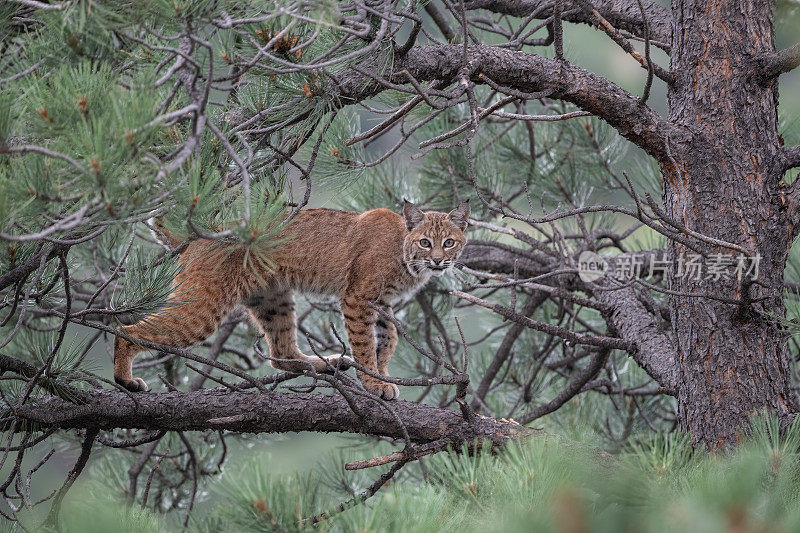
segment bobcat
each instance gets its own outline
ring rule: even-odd
[[[464,233],[469,215],[469,203],[464,202],[450,212],[425,212],[405,201],[402,216],[387,209],[376,209],[362,213],[325,209],[309,209],[300,211],[268,252],[273,267],[255,272],[252,263],[246,268],[245,249],[202,239],[191,242],[180,256],[180,269],[172,285],[176,303],[137,323],[120,328],[134,338],[177,347],[185,347],[205,339],[214,332],[222,319],[238,304],[243,304],[266,338],[273,368],[298,372],[311,367],[322,373],[341,362],[338,357],[319,358],[304,355],[297,346],[293,290],[338,296],[345,322],[349,342],[355,361],[374,372],[387,376],[387,366],[395,350],[398,338],[394,324],[382,318],[371,304],[379,306],[391,315],[393,305],[418,290],[433,276],[440,276],[454,265],[466,243]],[[117,336],[114,351],[114,377],[116,382],[131,391],[147,391],[147,386],[143,380],[132,375],[132,364],[137,352],[147,349]],[[362,372],[357,373],[365,389],[389,401],[400,395],[397,387]],[[177,248],[182,241],[160,227],[159,239]]]

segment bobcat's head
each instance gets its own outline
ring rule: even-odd
[[[409,233],[405,236],[403,250],[405,263],[411,273],[418,276],[429,271],[434,275],[440,276],[453,267],[462,252],[467,240],[463,232],[466,228],[470,210],[468,201],[462,203],[455,209],[447,213],[431,211],[424,212],[414,205],[405,201],[403,211],[406,227]]]

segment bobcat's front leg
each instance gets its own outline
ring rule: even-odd
[[[375,339],[375,325],[377,317],[377,312],[361,300],[350,296],[345,296],[341,302],[341,306],[345,321],[349,342],[356,362],[375,373],[381,373],[379,370]],[[366,390],[386,400],[391,400],[399,397],[399,389],[393,384],[387,383],[365,373],[359,371],[358,376]]]
[[[388,375],[388,364],[394,354],[398,340],[397,330],[394,324],[389,319],[382,316],[378,316],[375,325],[375,333],[378,371],[383,375]],[[386,307],[385,310],[388,315],[393,318],[393,311],[391,307]]]

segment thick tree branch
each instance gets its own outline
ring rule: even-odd
[[[36,382],[40,387],[52,394],[61,398],[71,403],[84,403],[91,400],[91,396],[87,392],[65,384],[57,384],[48,379],[40,379]],[[7,371],[13,372],[23,377],[31,379],[37,376],[39,369],[27,362],[0,353],[0,377]]]
[[[783,149],[784,161],[784,171],[788,170],[792,168],[800,167],[800,145],[795,146],[787,147]]]
[[[403,432],[394,416],[374,400],[358,397],[353,399],[360,415],[354,413],[343,396],[312,393],[256,392],[232,392],[224,387],[191,392],[150,393],[131,395],[115,391],[94,392],[91,402],[77,406],[51,396],[39,399],[35,404],[25,405],[17,410],[17,417],[47,427],[67,429],[97,426],[104,430],[119,428],[173,431],[224,430],[248,433],[277,433],[306,431],[355,433],[403,439]],[[478,438],[501,444],[511,439],[535,432],[519,424],[478,416],[472,426],[463,419],[460,413],[427,405],[399,400],[390,404],[399,417],[413,442],[424,443],[446,438],[456,445]]]
[[[638,37],[645,38],[645,24],[636,0],[593,0],[593,5],[598,12],[615,27]],[[526,17],[535,12],[540,13],[536,18],[545,19],[552,15],[552,10],[544,9],[550,2],[546,0],[472,0],[465,3],[466,9],[485,9],[493,12],[506,14],[518,17]],[[671,41],[672,17],[669,10],[649,0],[642,0],[650,27],[650,35],[654,45],[668,50]],[[562,8],[563,12],[562,19],[568,22],[593,24],[591,14],[574,9],[577,4],[569,0],[564,0]]]
[[[789,72],[800,65],[800,42],[790,47],[765,55],[759,62],[759,72],[766,82],[783,73]]]
[[[610,309],[605,314],[608,323],[622,339],[635,344],[636,348],[630,355],[658,383],[665,393],[674,395],[678,380],[677,349],[670,332],[658,318],[651,314],[637,298],[633,288],[629,286],[615,290],[609,290],[609,286],[603,286],[592,292],[594,297]]]

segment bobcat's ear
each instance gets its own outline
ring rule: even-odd
[[[470,213],[470,207],[469,200],[460,203],[458,207],[450,212],[448,215],[449,219],[461,230],[465,230],[468,224],[468,220]]]
[[[404,199],[403,214],[405,220],[405,224],[408,231],[412,230],[422,223],[426,215],[415,205]]]

